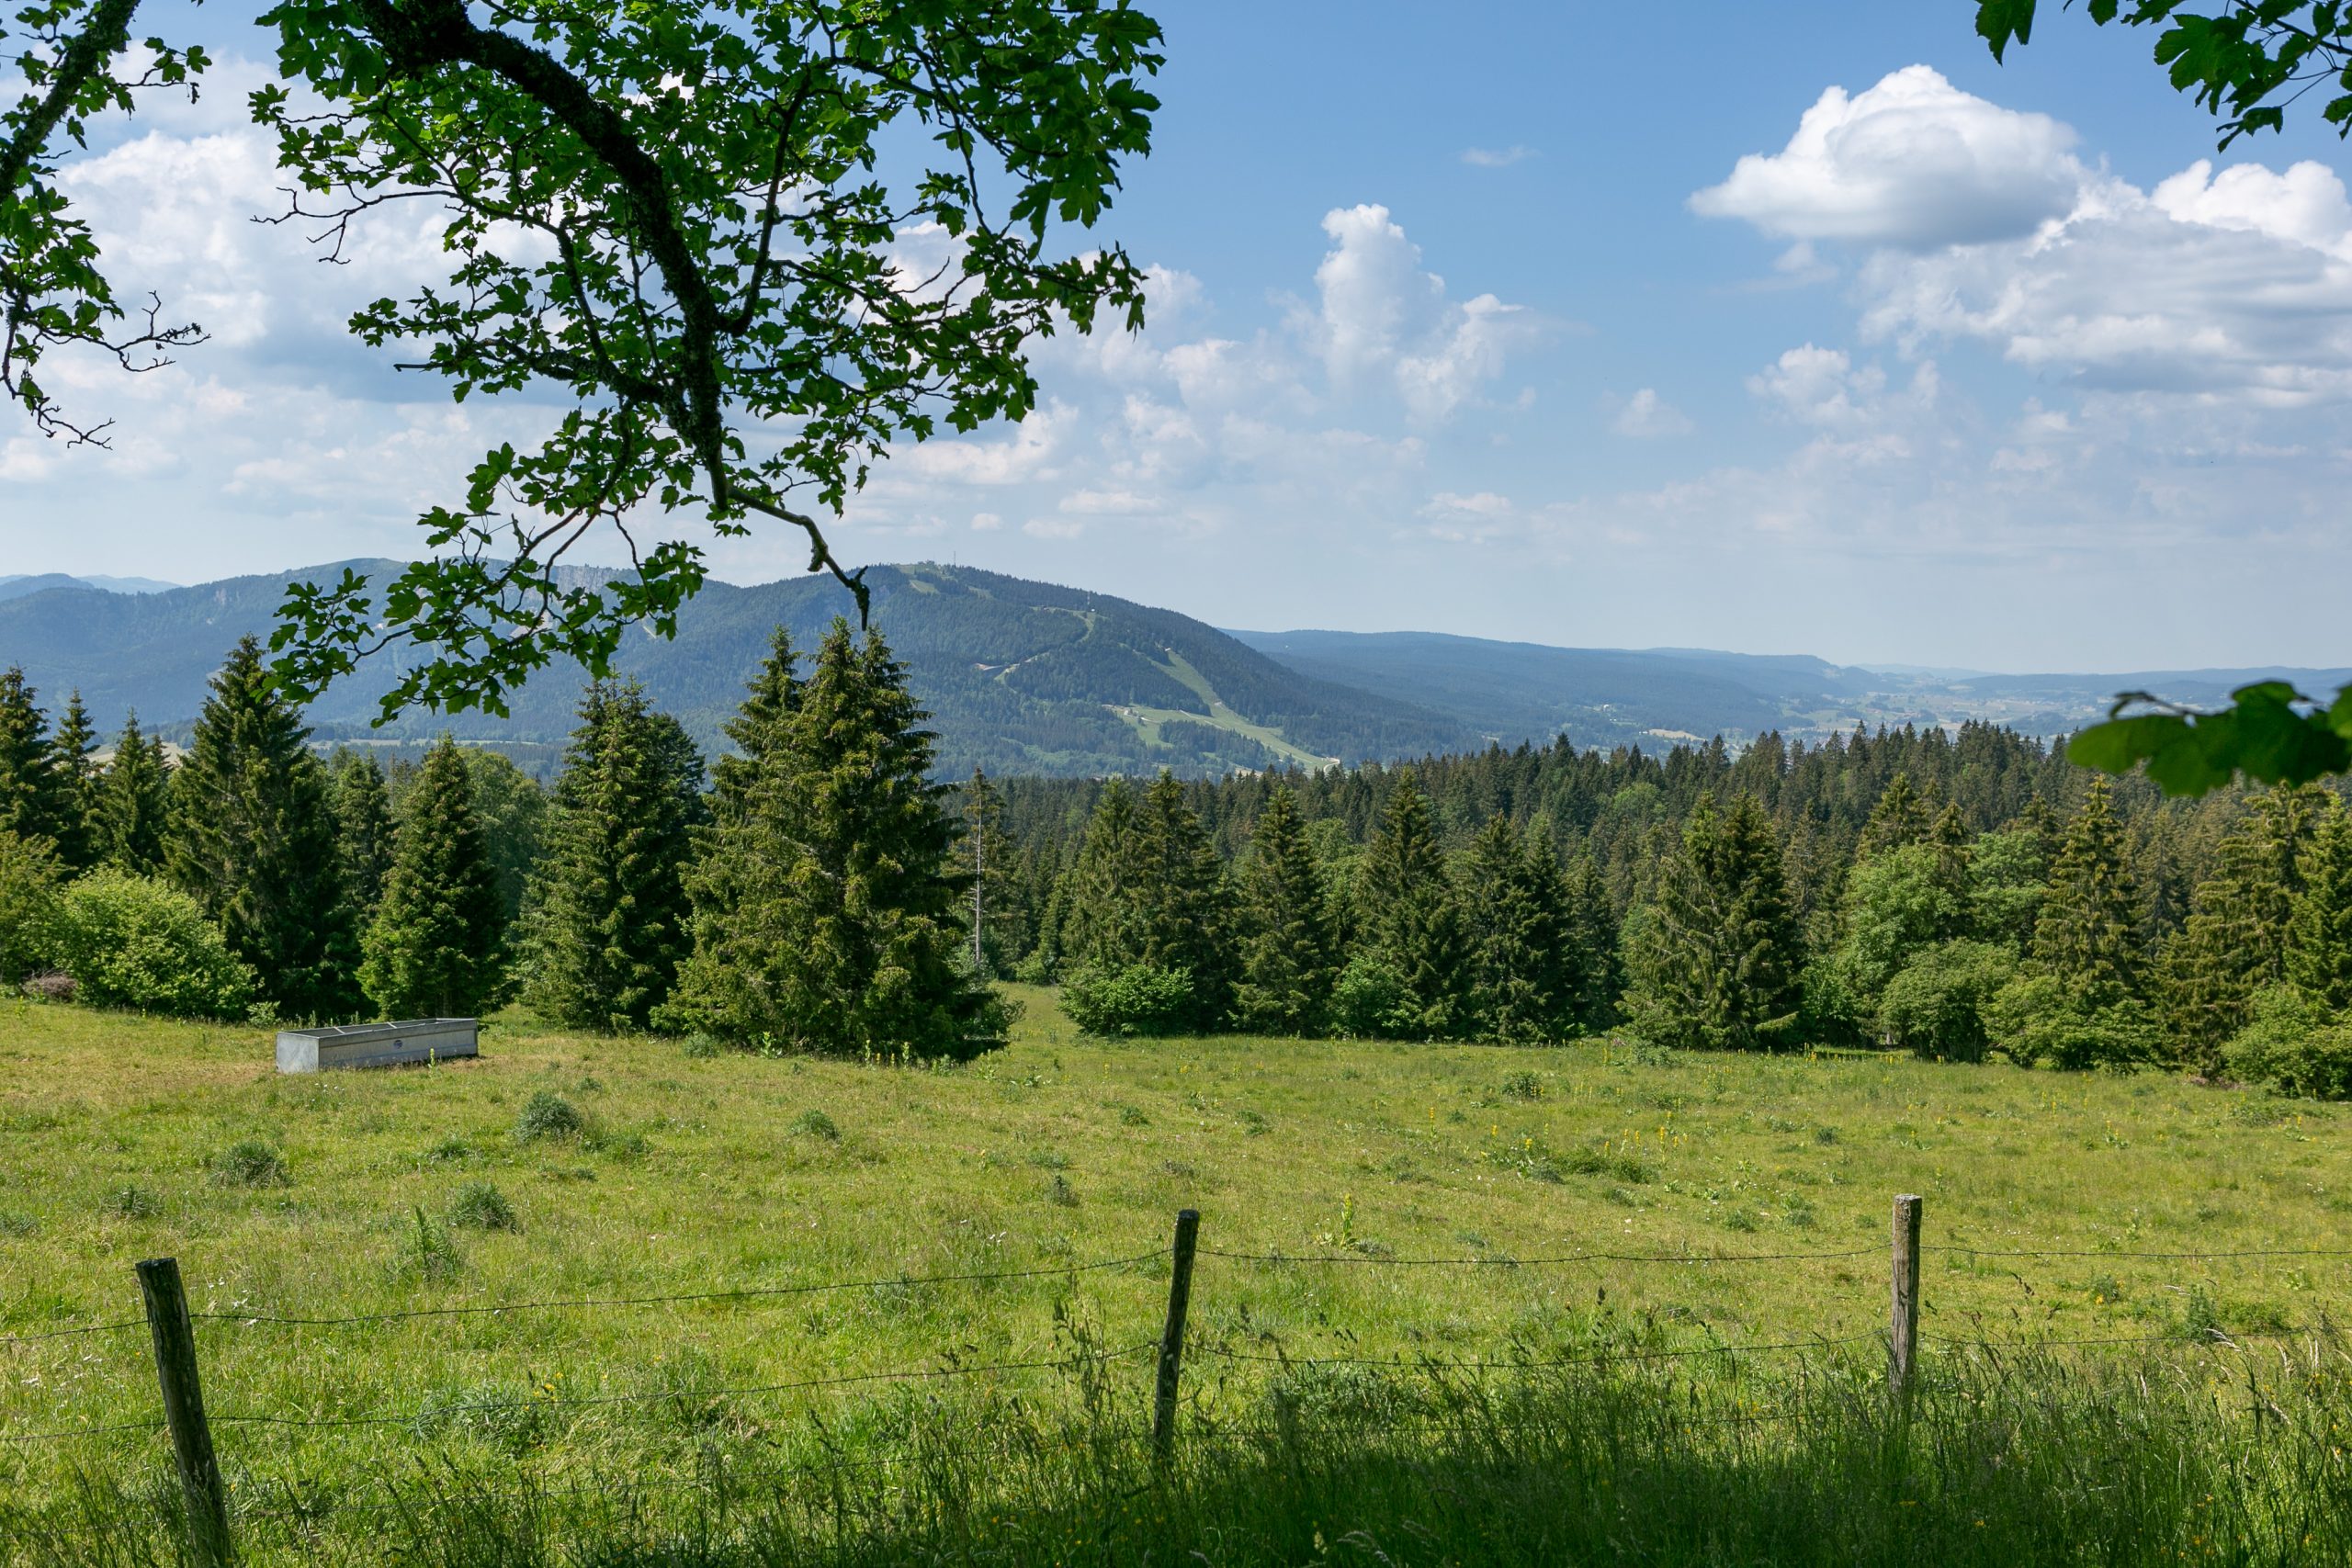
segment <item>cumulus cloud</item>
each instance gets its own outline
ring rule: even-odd
[[[1729,179],[1690,198],[1698,212],[1744,219],[1767,233],[1798,242],[1780,265],[1804,273],[1816,265],[1816,244],[1843,243],[1862,253],[1856,276],[1862,336],[1916,353],[1935,341],[1976,340],[2040,377],[2097,393],[2230,399],[2273,407],[2352,396],[2352,202],[2335,172],[2308,161],[2278,172],[2256,164],[2220,169],[2203,160],[2146,189],[2081,163],[2066,126],[1962,93],[1931,70],[1915,65],[1853,96],[1833,87],[1807,112],[1784,152],[1741,158]],[[1801,378],[1797,364],[1774,374]]]
[[[1611,430],[1621,435],[1640,439],[1672,437],[1690,434],[1694,427],[1689,417],[1661,398],[1655,389],[1643,388],[1623,401],[1611,420]]]
[[[2072,154],[2075,132],[2046,116],[2009,110],[1959,90],[1930,67],[1917,65],[1894,73],[1857,96],[1833,85],[1804,114],[1782,152],[1744,155],[1724,182],[1692,195],[1689,205],[1700,215],[1742,219],[1772,234],[1800,241],[1827,240],[1920,249],[2016,237],[2068,210],[2085,172]]]
[[[1421,252],[1383,205],[1361,205],[1327,213],[1322,227],[1334,244],[1316,272],[1324,360],[1336,385],[1352,391],[1385,378],[1416,418],[1432,423],[1449,417],[1501,370],[1510,352],[1536,339],[1543,326],[1531,311],[1486,293],[1459,303],[1449,300],[1443,278],[1423,270]]]

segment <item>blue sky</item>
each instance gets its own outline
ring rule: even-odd
[[[1162,604],[1226,626],[1435,629],[1575,645],[1695,645],[2008,670],[2348,661],[2338,607],[2351,561],[2338,520],[2352,402],[2352,220],[2342,144],[2310,124],[2214,155],[2211,124],[2147,62],[2147,38],[2052,10],[2034,44],[1996,67],[1973,35],[1967,0],[1679,6],[1668,29],[1629,6],[1162,1],[1170,54],[1155,156],[1135,168],[1107,231],[1161,273],[1143,339],[1055,343],[1038,355],[1046,403],[1025,426],[899,453],[835,532],[848,559],[951,558]],[[348,272],[311,265],[293,234],[241,221],[267,204],[272,171],[227,89],[115,131],[74,175],[136,283],[198,300],[217,339],[157,378],[68,386],[119,417],[117,450],[67,454],[0,423],[0,568],[200,578],[416,547],[410,523],[489,441],[529,434],[531,410],[458,409],[340,340],[339,319],[369,286],[431,269],[430,232],[383,224]],[[757,581],[798,569],[789,538],[718,546],[720,575]],[[218,0],[187,16],[240,72],[264,41]]]

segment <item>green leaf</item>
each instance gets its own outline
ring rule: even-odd
[[[2030,43],[2037,0],[1979,0],[1976,31],[1985,39],[1996,62],[2004,61],[2006,48],[2012,39],[2020,44]]]

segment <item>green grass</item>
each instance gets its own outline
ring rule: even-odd
[[[265,1034],[0,1001],[0,1337],[139,1318],[134,1259],[175,1255],[190,1290],[212,1413],[375,1426],[218,1424],[248,1557],[254,1562],[2326,1562],[2352,1554],[2345,1348],[2326,1325],[2352,1296],[2352,1258],[2165,1259],[2129,1255],[2352,1247],[2352,1149],[2344,1111],[2179,1083],[1878,1060],[1668,1058],[1603,1043],[1547,1051],[1266,1041],[1088,1042],[1035,992],[1011,1049],[956,1070],[690,1054],[679,1042],[576,1038],[501,1020],[475,1062],[280,1079]],[[0,1562],[169,1561],[167,1450],[146,1430],[0,1449]],[[157,1405],[144,1326],[0,1346],[0,1436],[147,1420]],[[1907,1424],[1882,1402],[1889,1201],[1925,1193],[1928,1243],[2080,1254],[2030,1260],[1930,1252],[1925,1271],[1926,1386]],[[1175,1210],[1204,1213],[1177,1472],[1155,1485],[1140,1446]],[[840,1284],[820,1292],[300,1326],[259,1321]],[[885,1371],[946,1372],[1008,1361],[1057,1367],[734,1393]],[[1598,1253],[1672,1260],[1536,1262]]]

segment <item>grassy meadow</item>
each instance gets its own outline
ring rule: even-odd
[[[2093,1077],[1883,1059],[1666,1056],[1611,1042],[1541,1050],[1235,1039],[1119,1043],[1081,1039],[1032,991],[1012,1048],[957,1068],[693,1055],[673,1040],[575,1038],[510,1015],[488,1029],[479,1062],[280,1079],[265,1033],[0,1001],[0,1562],[174,1562],[173,1489],[146,1335],[141,1317],[134,1260],[175,1255],[197,1314],[206,1393],[247,1561],[276,1562],[2335,1562],[2352,1554],[2351,1366],[2331,1323],[2352,1303],[2352,1153],[2346,1111],[2154,1077]],[[1161,1475],[1142,1443],[1176,1210],[1203,1213],[1177,1462]],[[1907,1416],[1883,1400],[1890,1199],[1925,1194],[1924,1382]],[[2345,1257],[2217,1258],[2274,1248]]]

